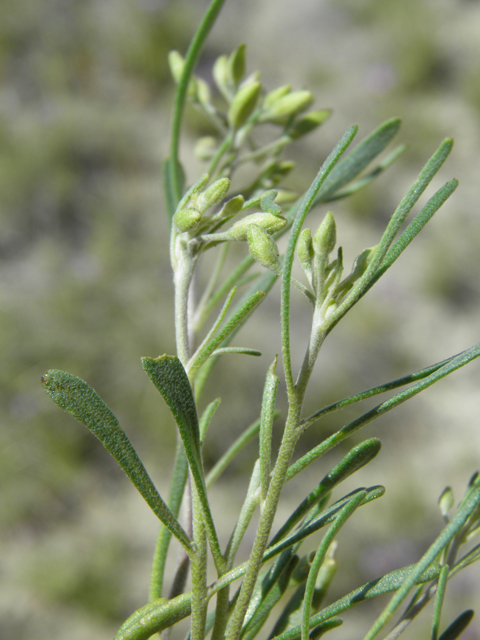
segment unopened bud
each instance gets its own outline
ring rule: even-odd
[[[316,232],[313,239],[314,251],[321,255],[329,255],[334,249],[336,242],[336,223],[332,212],[328,212]]]
[[[228,69],[231,83],[235,88],[240,83],[245,73],[245,55],[246,45],[242,43],[230,56],[228,59]]]
[[[298,193],[294,191],[290,190],[284,190],[280,189],[277,194],[276,201],[277,204],[282,205],[289,204],[295,201],[298,197]]]
[[[226,195],[230,187],[230,180],[225,177],[216,181],[196,197],[196,207],[202,212],[222,201]]]
[[[194,152],[197,159],[202,160],[210,160],[216,152],[218,146],[218,142],[214,137],[210,136],[206,136],[198,139],[195,145]]]
[[[301,231],[298,241],[297,248],[297,254],[299,258],[301,264],[303,268],[307,274],[311,272],[312,266],[312,262],[314,254],[311,230],[307,228]]]
[[[317,111],[313,111],[295,121],[292,127],[288,131],[288,136],[293,139],[297,139],[309,133],[325,122],[331,115],[331,110],[319,110]]]
[[[231,217],[237,214],[242,208],[244,204],[244,197],[241,195],[237,195],[226,202],[217,216],[223,218]]]
[[[355,259],[351,275],[354,280],[358,279],[364,274],[368,267],[375,253],[377,247],[367,248]]]
[[[199,102],[204,105],[207,105],[211,103],[211,94],[209,85],[203,80],[199,78],[196,78],[196,96]]]
[[[446,518],[449,512],[454,505],[454,495],[451,487],[447,486],[444,490],[440,496],[439,501],[439,506],[443,517]]]
[[[263,107],[266,109],[270,108],[274,103],[287,94],[290,93],[291,89],[292,88],[290,84],[286,84],[268,93],[265,97],[263,101]]]
[[[215,62],[213,68],[213,77],[216,84],[219,90],[225,98],[229,98],[230,92],[228,86],[229,74],[228,59],[226,55],[221,55]]]
[[[192,208],[183,208],[175,213],[173,217],[173,221],[178,230],[182,233],[194,229],[199,223],[202,217],[201,212],[196,209]]]
[[[253,224],[260,227],[270,234],[274,233],[282,229],[286,225],[287,221],[285,218],[267,213],[255,213],[249,215],[235,223],[229,231],[227,232],[229,237],[234,240],[243,241],[247,239],[248,227]]]
[[[247,239],[250,253],[261,265],[271,270],[277,270],[276,268],[280,266],[279,259],[279,253],[277,245],[267,232],[262,228],[255,224],[251,224],[247,229]]]
[[[168,53],[168,61],[171,73],[174,80],[177,84],[179,83],[182,75],[185,63],[184,59],[178,51],[173,50]]]
[[[306,90],[302,90],[289,93],[275,101],[258,119],[262,122],[270,122],[276,124],[285,124],[289,118],[307,109],[312,103],[314,99],[312,93]]]
[[[243,85],[236,94],[230,106],[228,113],[228,122],[235,130],[243,126],[255,108],[261,89],[261,83],[257,81],[253,81]]]

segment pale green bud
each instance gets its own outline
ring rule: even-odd
[[[449,512],[454,505],[454,495],[451,487],[447,486],[444,490],[440,496],[439,501],[439,506],[443,517],[446,518]]]
[[[255,260],[268,269],[275,271],[280,266],[279,257],[279,252],[276,244],[267,232],[261,227],[255,224],[250,224],[247,229],[247,237],[250,254],[254,257]]]
[[[227,233],[230,238],[234,240],[243,241],[247,239],[248,227],[253,224],[260,227],[270,234],[274,233],[282,229],[286,225],[287,221],[285,218],[267,213],[255,213],[249,215],[235,223]]]
[[[248,119],[255,108],[261,89],[261,83],[257,81],[253,81],[246,84],[242,85],[236,94],[230,106],[228,113],[228,121],[231,126],[236,129],[240,128]]]
[[[219,213],[214,218],[222,218],[231,217],[237,214],[242,208],[244,204],[244,197],[241,195],[237,195],[226,202]]]
[[[196,206],[202,213],[212,206],[214,206],[223,200],[227,193],[230,187],[230,179],[226,178],[221,178],[208,187],[205,191],[199,194],[196,198]]]
[[[311,230],[307,228],[303,229],[299,237],[297,247],[297,254],[301,264],[303,268],[307,274],[311,273],[312,265],[313,258],[314,254]]]
[[[236,88],[241,81],[245,73],[245,57],[246,45],[242,43],[230,56],[228,59],[228,68],[230,80],[233,86]]]
[[[184,59],[178,51],[173,50],[169,52],[168,59],[169,64],[171,73],[174,80],[177,84],[180,82],[182,75],[185,63]],[[190,79],[188,87],[187,94],[191,99],[197,97],[198,80],[193,75]]]
[[[211,94],[209,86],[205,81],[199,78],[196,78],[196,96],[198,100],[201,104],[207,105],[211,103]]]
[[[277,204],[282,205],[289,204],[297,200],[298,196],[297,192],[289,190],[284,190],[280,189],[277,193],[276,202]]]
[[[171,73],[174,80],[177,84],[179,83],[182,75],[185,63],[184,59],[178,51],[173,50],[168,53],[168,61]]]
[[[173,221],[178,230],[182,233],[194,229],[198,225],[200,221],[202,216],[201,212],[196,209],[187,207],[179,210],[175,213],[173,217]]]
[[[278,99],[265,111],[260,116],[259,121],[264,122],[270,122],[276,124],[285,124],[289,118],[307,109],[312,103],[314,99],[312,93],[306,90],[302,90],[289,93]]]
[[[197,159],[202,160],[210,160],[214,155],[218,147],[218,142],[214,137],[210,136],[206,136],[198,139],[195,145],[194,152]]]
[[[296,139],[309,133],[325,122],[330,117],[332,112],[329,110],[319,110],[317,111],[312,111],[294,122],[293,126],[288,131],[288,136],[293,139]]]
[[[292,87],[290,84],[286,84],[270,92],[266,95],[263,101],[263,107],[266,109],[272,106],[276,101],[284,96],[290,92]]]
[[[218,88],[222,95],[228,99],[230,97],[229,82],[229,68],[228,59],[226,55],[221,55],[215,62],[213,68],[213,77],[216,84]]]
[[[351,275],[353,279],[358,279],[364,274],[368,267],[374,255],[377,248],[376,246],[366,249],[355,259]]]
[[[328,212],[316,232],[313,239],[313,246],[316,253],[327,256],[333,251],[336,243],[336,225],[333,213],[332,212]]]

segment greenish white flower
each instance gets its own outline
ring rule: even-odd
[[[235,129],[237,129],[244,125],[254,110],[257,103],[261,88],[261,83],[257,81],[253,81],[242,85],[236,94],[230,106],[228,113],[228,123]]]
[[[286,225],[287,221],[285,218],[275,215],[267,213],[254,213],[243,218],[236,223],[228,230],[227,234],[230,239],[239,241],[243,241],[247,239],[248,227],[253,224],[260,227],[270,234],[274,233],[282,229]]]
[[[277,271],[280,267],[278,246],[266,231],[261,227],[255,224],[250,224],[247,229],[247,238],[250,253],[260,264],[270,270]]]

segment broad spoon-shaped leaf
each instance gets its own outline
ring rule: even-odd
[[[188,553],[192,551],[189,537],[168,508],[156,489],[136,451],[111,410],[93,389],[82,379],[60,370],[49,370],[42,378],[45,389],[55,403],[64,409],[90,430],[102,443],[107,450],[111,454],[153,511],[162,522],[181,543]]]

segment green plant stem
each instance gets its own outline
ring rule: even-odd
[[[182,118],[190,79],[204,43],[217,18],[226,0],[212,0],[202,20],[199,25],[186,54],[184,66],[180,82],[178,83],[174,101],[174,107],[171,128],[170,160],[172,165],[172,188],[177,203],[181,197],[180,188],[180,178],[178,164],[178,152]]]
[[[191,482],[192,490],[193,512],[194,516],[193,520],[195,553],[191,560],[192,590],[192,611],[191,640],[204,640],[207,609],[208,603],[207,580],[207,538],[203,519],[202,506],[194,481]]]
[[[175,294],[175,327],[177,354],[183,366],[186,367],[189,360],[189,333],[188,310],[190,287],[192,280],[194,270],[195,262],[182,248],[179,252],[177,267],[174,274]]]

